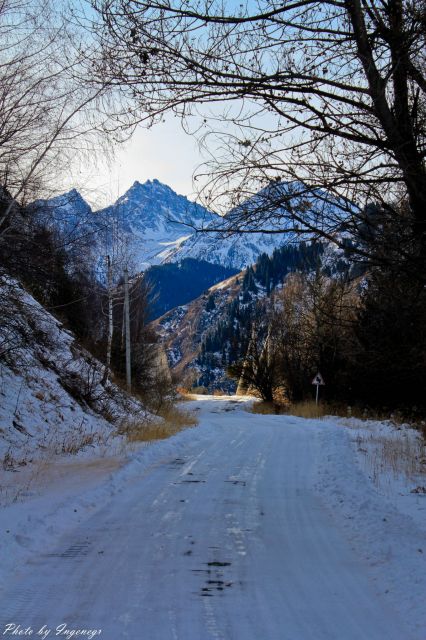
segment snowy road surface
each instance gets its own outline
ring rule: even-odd
[[[24,630],[30,627],[35,638],[50,629],[50,637],[55,637],[57,624],[65,623],[68,630],[102,630],[98,636],[104,640],[335,640],[404,640],[426,637],[412,630],[385,597],[385,586],[374,581],[368,565],[357,553],[336,518],[315,489],[321,457],[321,423],[284,416],[264,416],[247,413],[238,402],[212,399],[193,403],[201,417],[201,426],[184,437],[184,446],[166,449],[164,457],[129,479],[105,506],[60,537],[46,553],[34,556],[9,584],[2,598],[0,635],[12,638],[12,623]],[[68,637],[61,627],[57,637]]]

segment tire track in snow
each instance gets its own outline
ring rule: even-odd
[[[315,470],[320,449],[317,436],[320,427],[281,416],[254,416],[238,410],[211,415],[209,409],[226,406],[221,400],[206,401],[198,437],[176,456],[168,456],[142,474],[129,480],[105,508],[60,539],[49,557],[41,556],[23,571],[21,582],[4,597],[1,619],[55,625],[66,619],[81,627],[103,628],[102,640],[169,640],[385,640],[410,640],[394,613],[384,606],[370,581],[368,570],[354,553],[314,491]],[[80,544],[86,539],[91,543],[87,548]]]

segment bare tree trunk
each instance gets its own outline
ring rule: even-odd
[[[246,395],[250,390],[250,384],[247,379],[247,372],[249,365],[250,356],[252,355],[253,349],[255,345],[256,337],[255,325],[253,325],[250,338],[247,349],[245,358],[243,364],[243,366],[236,390],[236,395]]]

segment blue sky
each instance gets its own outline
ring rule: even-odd
[[[95,163],[92,158],[81,166],[78,174],[69,177],[70,187],[77,187],[88,201],[95,209],[112,203],[121,195],[137,180],[141,182],[155,178],[168,185],[178,193],[185,195],[191,199],[196,199],[192,179],[193,175],[207,157],[204,157],[199,149],[196,138],[185,133],[178,118],[168,113],[164,123],[156,124],[148,130],[140,126],[128,142],[117,146],[115,156],[112,160],[107,161],[98,155]],[[229,133],[230,127],[218,116],[223,108],[230,109],[230,104],[214,103],[201,109],[204,115],[213,115],[216,123],[212,128],[222,128]],[[227,6],[230,11],[237,10],[241,7],[240,0],[228,0]],[[210,151],[215,156],[218,142],[209,137]],[[196,115],[190,122],[196,127],[202,122]],[[250,0],[245,4],[254,11],[256,6],[255,0]],[[236,112],[241,108],[237,103]],[[265,121],[264,114],[261,121]]]
[[[195,138],[184,132],[178,119],[171,116],[166,116],[166,122],[157,124],[150,129],[138,128],[128,142],[117,145],[114,158],[108,161],[99,159],[96,166],[91,162],[81,167],[79,189],[94,208],[112,203],[121,195],[137,180],[141,182],[155,178],[168,185],[179,193],[195,199],[191,176],[203,160]]]

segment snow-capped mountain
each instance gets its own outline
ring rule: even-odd
[[[98,227],[95,217],[90,206],[76,189],[73,189],[66,193],[52,198],[48,200],[37,200],[29,206],[30,212],[34,211],[39,221],[50,226],[54,226],[62,232],[73,237],[69,239],[74,239],[80,236],[85,235],[90,231],[95,232]]]
[[[128,191],[111,206],[97,212],[98,216],[105,220],[114,220],[121,231],[130,241],[132,252],[138,265],[142,269],[154,264],[160,264],[164,262],[193,234],[195,229],[219,222],[221,218],[198,204],[190,201],[184,196],[176,194],[171,188],[155,179],[142,184],[136,181]]]
[[[64,247],[68,254],[73,254],[75,258],[75,264],[79,264],[81,269],[90,271],[97,268],[104,260],[105,252],[104,233],[105,225],[99,217],[94,214],[90,206],[76,189],[74,189],[66,193],[47,200],[37,200],[29,205],[28,210],[31,219],[59,234],[58,245]]]
[[[175,248],[166,259],[167,262],[179,262],[187,258],[203,260],[215,264],[219,264],[227,268],[242,269],[254,263],[260,254],[265,253],[270,254],[290,239],[285,233],[268,235],[263,233],[237,234],[223,236],[220,232],[203,232],[193,234],[183,242],[180,246]],[[221,220],[221,226],[225,225]]]
[[[336,230],[342,217],[342,209],[339,202],[320,190],[311,192],[301,183],[273,183],[222,217],[176,193],[169,187],[156,180],[148,181],[142,184],[136,181],[129,190],[112,205],[94,212],[76,190],[42,203],[47,215],[52,216],[60,229],[75,237],[90,237],[92,244],[94,235],[99,255],[104,255],[112,240],[118,238],[128,249],[136,268],[144,270],[150,266],[169,262],[178,263],[185,259],[201,260],[230,269],[241,270],[254,263],[262,252],[271,255],[274,250],[288,243],[305,239],[298,231],[297,215],[301,215],[318,228],[325,212]],[[229,229],[237,228],[251,231],[246,233],[229,233]]]
[[[221,217],[213,214],[200,205],[189,200],[184,196],[176,194],[171,188],[155,179],[142,184],[136,181],[114,204],[94,212],[78,191],[74,189],[69,192],[48,200],[39,200],[32,204],[31,208],[42,222],[55,226],[73,241],[81,237],[90,238],[90,242],[96,246],[100,255],[111,250],[111,244],[117,241],[126,246],[137,268],[143,270],[152,265],[162,264],[186,240],[198,229],[221,221]]]
[[[343,213],[348,206],[320,189],[311,191],[302,183],[272,183],[218,220],[214,220],[204,232],[193,234],[171,253],[167,261],[176,262],[186,258],[201,259],[230,268],[242,269],[254,263],[263,252],[271,256],[274,250],[286,244],[307,239],[307,236],[299,231],[301,227],[299,216],[315,228],[324,227],[327,221],[331,232],[341,224]],[[241,229],[242,233],[229,233],[228,229]]]

